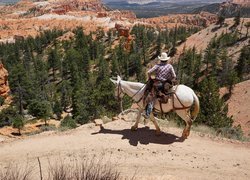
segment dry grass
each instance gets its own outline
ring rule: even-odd
[[[120,173],[114,169],[112,165],[106,161],[100,160],[96,158],[89,159],[76,157],[75,159],[64,158],[64,160],[54,160],[52,164],[49,161],[49,165],[46,169],[41,169],[41,174],[37,174],[37,167],[35,169],[27,164],[25,168],[19,168],[22,167],[16,164],[11,164],[6,167],[0,169],[0,180],[31,180],[35,179],[54,180],[115,180],[120,179]]]
[[[30,168],[27,164],[25,168],[22,168],[20,167],[16,164],[9,164],[5,169],[1,169],[0,172],[0,179],[3,180],[31,180],[32,173],[31,166]]]
[[[95,158],[89,159],[85,159],[83,158],[79,160],[76,159],[70,162],[63,161],[59,161],[60,163],[57,162],[52,165],[50,165],[48,179],[59,180],[110,180],[115,180],[120,179],[120,173],[113,169],[111,164],[106,162],[105,164],[102,160],[99,160]]]

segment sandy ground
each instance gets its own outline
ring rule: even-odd
[[[48,160],[60,158],[64,159],[75,155],[94,156],[107,159],[120,171],[123,178],[132,178],[136,173],[136,179],[238,179],[250,179],[250,144],[228,140],[218,139],[213,139],[195,132],[191,132],[191,136],[183,142],[179,138],[182,130],[175,128],[162,128],[163,132],[161,136],[155,136],[154,126],[150,125],[145,126],[141,124],[137,132],[131,132],[130,129],[132,122],[127,122],[119,120],[105,124],[103,130],[93,124],[88,124],[67,132],[48,132],[30,137],[26,137],[22,139],[14,140],[8,139],[0,143],[0,167],[5,168],[9,162],[16,162],[24,165],[28,162],[34,165],[34,169],[38,172],[37,156],[41,160],[43,171],[48,167]],[[34,173],[34,179],[38,179],[38,173]]]

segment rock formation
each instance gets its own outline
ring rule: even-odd
[[[250,7],[250,1],[248,0],[231,0],[232,3],[241,5],[242,6]]]
[[[8,71],[4,68],[2,63],[0,63],[0,96],[6,98],[7,98],[8,94],[10,90],[8,83]]]

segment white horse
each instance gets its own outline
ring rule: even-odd
[[[197,116],[200,108],[199,104],[199,100],[197,96],[192,89],[184,85],[177,85],[170,89],[172,93],[171,98],[169,98],[168,103],[160,105],[160,103],[158,100],[155,102],[154,109],[156,111],[163,111],[164,114],[172,110],[176,112],[186,123],[186,126],[182,134],[182,138],[186,139],[189,136],[192,123]],[[141,117],[142,112],[144,111],[143,100],[144,92],[146,88],[146,85],[142,83],[132,82],[122,80],[118,75],[117,80],[109,79],[116,85],[115,92],[115,97],[122,98],[126,94],[131,97],[138,104],[139,108],[138,107],[139,112],[135,124],[131,128],[131,130],[137,130],[139,121]],[[156,135],[160,135],[161,133],[160,129],[154,117],[153,112],[150,115],[150,120],[154,123],[156,130]],[[191,107],[194,105],[193,111],[191,113]]]

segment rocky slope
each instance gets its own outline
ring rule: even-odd
[[[116,27],[116,24],[121,24],[129,29],[134,25],[140,23],[150,25],[154,27],[158,26],[164,28],[172,28],[176,25],[181,26],[194,26],[201,27],[209,25],[217,20],[217,16],[207,13],[201,13],[197,15],[185,14],[168,16],[149,19],[137,19],[134,13],[127,11],[120,11],[116,10],[108,11],[105,6],[102,5],[100,0],[96,0],[92,1],[88,0],[72,0],[68,1],[56,0],[33,2],[29,0],[23,0],[14,5],[0,6],[0,42],[14,42],[16,38],[21,36],[24,38],[30,36],[28,35],[35,36],[45,30],[56,28],[57,29],[68,30],[73,29],[78,26],[82,26],[85,30],[86,33],[97,30],[100,27],[106,30]]]
[[[230,28],[234,23],[233,19],[231,18],[230,18],[225,20],[225,24],[227,24],[227,25],[220,28],[218,28],[218,25],[213,24],[206,28],[187,38],[187,41],[180,45],[177,49],[177,55],[175,59],[177,60],[179,55],[183,52],[184,47],[189,48],[196,47],[198,51],[203,52],[207,47],[207,46],[212,39],[212,38],[220,36],[223,33],[230,32]],[[249,38],[247,38],[240,42],[235,44],[236,45],[227,48],[228,54],[235,62],[239,57],[241,48],[244,46],[248,45]],[[244,18],[244,21],[242,18],[241,23],[243,23],[243,24],[237,27],[240,32],[242,37],[246,35],[247,31],[247,28],[243,25],[250,21],[250,18]]]
[[[192,12],[195,13],[199,13],[202,11],[210,12],[211,13],[226,17],[226,18],[233,17],[239,14],[240,11],[242,17],[250,17],[250,1],[240,1],[235,0],[237,1],[229,1],[222,3],[218,3],[202,6],[204,7],[199,7],[193,10]]]
[[[234,126],[236,126],[240,125],[243,131],[246,136],[250,136],[250,114],[249,110],[250,94],[250,80],[246,81],[245,81],[238,84],[234,87],[233,93],[231,97],[228,101],[228,114],[229,116],[233,116],[234,120]]]
[[[8,94],[10,90],[8,83],[8,71],[4,68],[2,63],[0,63],[0,96],[6,98],[8,97]]]
[[[132,12],[122,11],[106,11],[105,7],[101,3],[99,0],[92,1],[88,0],[82,0],[60,1],[55,0],[34,2],[27,0],[23,0],[18,3],[14,5],[4,6],[0,6],[0,42],[14,42],[15,40],[14,35],[26,37],[30,35],[35,36],[44,30],[53,29],[53,28],[65,30],[73,29],[78,26],[82,26],[86,32],[94,31],[100,27],[107,29],[114,28],[117,23],[123,24],[125,26],[131,26],[134,22],[136,17]]]
[[[164,16],[153,18],[144,19],[144,21],[155,26],[157,26],[163,28],[171,28],[175,27],[175,25],[181,26],[185,26],[190,27],[188,26],[204,27],[208,26],[216,22],[217,20],[217,16],[213,14],[205,12],[201,12],[200,14],[181,14]]]
[[[232,3],[242,5],[240,6],[250,7],[250,1],[248,0],[231,0]]]

